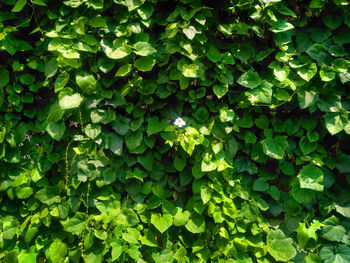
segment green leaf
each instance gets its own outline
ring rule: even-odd
[[[135,61],[134,65],[138,70],[146,72],[149,71],[151,71],[155,64],[156,60],[154,58],[147,56],[145,57],[140,58]]]
[[[36,5],[43,6],[47,6],[47,4],[41,0],[33,0],[32,2]]]
[[[267,192],[271,197],[277,201],[279,201],[281,196],[281,192],[280,191],[277,187],[278,186],[272,185],[271,187],[270,185],[267,191]]]
[[[347,120],[344,120],[344,116],[343,118],[342,115],[339,115],[335,113],[326,113],[324,116],[325,121],[325,125],[330,134],[334,135],[340,132],[344,129],[347,124]]]
[[[282,14],[287,16],[291,16],[295,18],[297,17],[297,16],[292,10],[287,7],[283,5],[280,7],[279,7],[277,11]]]
[[[107,25],[107,23],[106,18],[102,17],[98,15],[99,16],[96,16],[89,20],[88,24],[92,27],[97,28],[106,27]]]
[[[186,164],[186,159],[177,157],[176,156],[173,163],[175,168],[179,171],[181,171],[185,168]]]
[[[223,147],[223,145],[220,141],[219,143],[216,143],[212,144],[211,148],[215,154],[215,155],[219,155],[217,156],[221,155],[219,154]]]
[[[54,187],[47,186],[42,189],[38,191],[34,194],[34,197],[39,200],[43,203],[49,205],[60,202],[61,199],[58,192],[58,188]]]
[[[323,64],[329,64],[328,59],[329,61],[330,57],[325,51],[326,51],[323,45],[319,44],[315,44],[307,48],[306,52],[312,59],[317,60],[318,63]],[[310,67],[310,64],[309,65]]]
[[[324,263],[345,263],[350,262],[350,249],[348,245],[342,244],[337,244],[333,245],[329,244],[325,244],[320,250],[320,256]]]
[[[94,248],[91,250],[87,250],[89,251],[84,254],[84,262],[87,263],[102,263],[103,261],[103,257],[102,250],[99,248]]]
[[[173,221],[173,217],[169,214],[165,214],[162,216],[161,214],[157,213],[152,213],[151,216],[151,223],[162,233],[163,233],[172,225]]]
[[[298,176],[300,184],[300,187],[317,191],[323,191],[324,187],[323,178],[323,174],[322,170],[311,164],[307,164],[309,165],[303,166],[303,167],[299,173]]]
[[[66,231],[70,233],[79,235],[80,234],[86,229],[86,225],[85,221],[86,219],[86,215],[85,213],[77,212],[73,217],[66,220],[67,221],[62,222],[62,225],[64,229],[64,231]]]
[[[346,203],[348,204],[342,205],[336,204],[335,207],[336,211],[340,214],[345,217],[350,218],[350,203]]]
[[[329,241],[334,241],[338,242],[342,240],[346,232],[346,230],[343,226],[339,224],[339,220],[337,217],[333,216],[332,216],[324,221],[325,226],[322,227],[321,233],[321,237]]]
[[[227,84],[225,85],[214,85],[213,87],[213,91],[215,95],[219,98],[223,97],[228,91],[228,86]]]
[[[255,59],[256,57],[256,61],[261,61],[267,57],[273,52],[274,52],[274,49],[265,49],[267,50],[263,50],[256,54]]]
[[[133,244],[130,244],[129,249],[127,249],[127,252],[130,257],[135,260],[137,260],[141,258],[140,252],[137,245]]]
[[[316,63],[311,63],[306,66],[302,67],[298,69],[297,74],[303,79],[307,81],[309,81],[314,77],[317,72],[317,67]]]
[[[24,238],[25,242],[28,243],[35,237],[36,237],[36,236],[38,232],[38,227],[32,226],[33,227],[29,227],[25,233]]]
[[[326,26],[332,30],[334,30],[338,28],[343,22],[343,16],[342,12],[330,12],[323,16],[322,20],[325,25]]]
[[[337,57],[344,57],[348,55],[349,53],[344,49],[343,45],[339,44],[335,45],[331,45],[328,49],[328,51],[332,56]]]
[[[339,72],[345,72],[349,71],[350,67],[350,61],[346,60],[342,58],[339,58],[332,61],[332,66],[334,67],[334,71]]]
[[[174,217],[173,224],[173,225],[178,226],[182,226],[186,225],[190,217],[190,212],[188,211],[184,211],[183,213],[181,208],[177,208],[177,212]]]
[[[26,199],[30,197],[33,193],[33,189],[32,188],[27,186],[28,187],[21,187],[16,189],[16,194],[19,199]]]
[[[128,243],[134,244],[138,243],[140,237],[140,233],[137,229],[133,228],[127,228],[127,232],[124,232],[122,235],[123,240],[124,240]]]
[[[83,0],[68,0],[64,2],[64,4],[73,8],[77,8],[78,7],[82,4],[83,4]]]
[[[278,20],[278,21],[274,23],[272,27],[270,29],[272,32],[277,33],[283,32],[294,28],[294,26],[290,23],[284,20]]]
[[[137,42],[134,46],[135,51],[134,52],[138,55],[143,56],[147,56],[151,55],[156,52],[157,52],[157,50],[153,48],[153,46],[147,42]]]
[[[350,80],[350,72],[341,72],[340,74],[339,72],[339,77],[341,81],[343,84],[349,82]]]
[[[350,173],[350,155],[344,153],[340,153],[338,157],[339,159],[338,163],[336,167],[341,173]]]
[[[69,80],[69,74],[66,72],[59,74],[55,81],[54,85],[55,89],[55,93],[59,92],[61,90],[65,87]]]
[[[79,74],[76,75],[76,82],[77,84],[82,90],[84,92],[87,94],[91,94],[94,92],[97,85],[97,82],[94,76],[93,75],[86,72]]]
[[[45,64],[44,73],[47,79],[50,78],[55,75],[58,69],[57,60],[57,58],[53,58],[51,59]]]
[[[119,134],[121,135],[125,135],[128,131],[130,127],[130,119],[124,118],[120,115],[117,115],[116,119],[110,124],[112,124],[112,128]]]
[[[221,54],[219,50],[213,45],[211,45],[209,50],[206,55],[208,59],[214,63],[216,63],[220,61],[221,59]]]
[[[316,29],[311,32],[311,38],[314,42],[319,43],[321,43],[328,38],[331,34],[331,30],[326,30]]]
[[[199,122],[203,122],[207,121],[209,117],[209,113],[207,109],[204,107],[199,107],[193,114],[192,112],[192,116],[194,116],[197,120]]]
[[[263,148],[263,152],[270,157],[276,159],[283,159],[285,151],[288,146],[287,136],[275,136],[277,137],[264,139],[261,143]]]
[[[309,7],[314,9],[318,8],[322,8],[328,1],[329,0],[312,0],[309,6]]]
[[[260,85],[262,81],[258,73],[253,71],[249,71],[241,75],[237,81],[237,83],[244,87],[252,89]]]
[[[212,196],[212,194],[213,190],[209,187],[206,185],[202,184],[200,188],[200,193],[203,204],[205,204],[209,202]]]
[[[197,143],[197,142],[193,137],[189,136],[187,137],[185,137],[182,141],[181,139],[180,144],[185,151],[190,155],[192,155],[193,152]]]
[[[56,238],[51,244],[49,248],[49,253],[52,263],[61,263],[65,262],[65,259],[68,252],[67,245],[60,240],[61,239]]]
[[[1,80],[0,85],[0,89],[2,89],[2,88],[6,87],[10,80],[10,75],[8,70],[4,69],[0,69],[0,78]]]
[[[270,186],[266,183],[264,178],[258,178],[258,179],[254,181],[253,188],[254,191],[258,191],[265,192],[269,187]]]
[[[245,94],[248,98],[248,99],[251,103],[252,104],[261,103],[266,104],[270,104],[272,99],[272,89],[273,85],[270,83],[264,80],[263,80],[262,84],[258,87],[257,87],[245,92]]]
[[[116,74],[115,72],[115,77],[118,76],[126,76],[132,69],[132,65],[130,64],[126,64],[122,66],[117,70]]]
[[[22,249],[19,255],[18,256],[18,263],[36,263],[37,261],[37,252],[33,251],[34,252],[29,252],[27,253],[25,249]],[[15,260],[14,262],[16,262]]]
[[[19,12],[23,9],[27,2],[25,1],[27,0],[17,0],[17,1],[15,5],[12,9],[11,12],[15,12],[15,13]]]
[[[191,213],[191,217],[190,219],[185,226],[187,230],[194,234],[201,233],[205,232],[206,227],[205,226],[205,220],[203,216],[199,214],[194,212],[195,213]]]
[[[155,116],[148,119],[147,131],[147,135],[150,136],[153,134],[158,133],[162,131],[169,125],[164,118],[160,123],[158,116]]]
[[[20,76],[19,79],[22,84],[26,85],[30,85],[34,83],[35,81],[35,76],[34,76],[31,74],[24,74]]]
[[[204,172],[209,172],[214,170],[218,167],[217,166],[213,161],[207,161],[203,160],[201,164],[201,171]]]
[[[61,139],[65,132],[65,128],[66,130],[64,123],[60,124],[56,124],[55,122],[50,121],[47,126],[46,129],[46,130],[53,139],[58,141],[61,140]]]
[[[182,75],[179,80],[180,88],[182,90],[187,89],[189,86],[189,82],[190,82],[188,78],[187,78]]]
[[[126,145],[130,151],[134,150],[142,143],[143,139],[143,135],[141,131],[139,129],[136,133],[132,133],[126,136],[125,139]]]
[[[230,52],[226,52],[222,54],[221,57],[221,62],[224,64],[234,65],[235,64],[235,60],[231,53]]]
[[[315,104],[315,103],[318,99],[319,95],[318,94],[315,90],[311,90],[307,91],[302,91],[299,93],[298,94],[299,105],[301,109],[304,109],[309,107]]]
[[[316,132],[314,132],[308,131],[307,136],[308,140],[312,143],[313,142],[317,142],[319,138],[319,134]]]
[[[120,240],[117,240],[111,243],[112,251],[111,250],[112,261],[116,261],[120,257],[123,252],[123,246]]]
[[[100,45],[103,51],[106,55],[108,57],[112,59],[116,59],[116,60],[124,58],[130,54],[132,50],[131,49],[129,46],[125,45],[123,45],[120,43],[111,44],[111,43],[102,39],[100,43]]]
[[[185,77],[190,78],[194,78],[198,77],[198,74],[199,66],[194,64],[185,64],[182,69],[183,69],[182,73]]]
[[[287,66],[280,63],[276,61],[270,63],[269,68],[272,69],[273,69],[273,73],[276,79],[280,82],[284,82],[287,78],[289,74],[290,70],[291,69]]]
[[[220,121],[223,122],[229,122],[233,120],[235,116],[235,112],[231,109],[221,108],[220,111]]]
[[[232,29],[236,31],[237,34],[245,35],[249,32],[248,31],[251,27],[251,26],[247,24],[242,22],[238,22],[238,23],[232,25]]]
[[[142,5],[137,9],[137,11],[140,17],[144,20],[148,20],[151,16],[152,15],[154,10],[154,6],[150,3],[146,3]]]
[[[273,230],[268,233],[267,238],[267,242],[268,246],[267,249],[270,254],[274,259],[278,261],[287,262],[295,257],[297,253],[295,249],[292,244],[293,242],[291,238],[286,238],[285,234],[280,230]]]
[[[176,36],[176,35],[179,30],[177,23],[171,23],[168,25],[167,26],[165,30],[165,36],[168,38],[172,38]],[[176,52],[177,51],[177,47],[175,46],[170,46],[168,52],[171,53],[171,54]],[[174,51],[169,51],[172,50]]]
[[[148,152],[144,155],[139,155],[138,157],[138,161],[144,168],[150,172],[151,172],[153,167],[154,159],[152,152]]]
[[[144,84],[137,90],[143,95],[150,95],[154,93],[158,87],[159,86],[155,83],[149,82]]]
[[[305,223],[299,223],[299,227],[296,229],[297,235],[298,245],[302,248],[304,248],[308,242],[310,238],[315,239],[313,240],[317,241],[317,236],[316,231],[320,229],[320,228],[325,225],[316,220],[314,220],[310,226],[310,227],[307,228]]]
[[[307,155],[311,153],[316,150],[318,145],[317,142],[310,142],[307,136],[303,136],[300,141],[299,144],[301,150],[304,155]]]
[[[107,73],[113,69],[115,65],[115,62],[114,61],[104,57],[101,57],[98,61],[98,66],[100,70],[104,73]]]
[[[122,155],[123,149],[123,140],[117,135],[113,133],[109,133],[105,136],[105,140],[106,148],[113,152],[115,154],[119,156]]]
[[[111,122],[115,120],[115,113],[113,110],[95,109],[93,110],[92,110],[90,114],[91,120],[94,123],[101,123],[106,124]]]
[[[142,5],[145,1],[146,0],[125,0],[125,4],[127,7],[129,12],[132,11]]]
[[[246,43],[237,44],[235,43],[233,48],[231,49],[234,56],[240,60],[241,60],[242,63],[246,62],[251,56],[253,49],[253,48],[250,44]]]
[[[233,32],[233,25],[231,24],[221,24],[217,26],[217,29],[222,33],[227,36],[230,36]]]
[[[188,28],[184,28],[183,31],[183,32],[186,36],[188,39],[192,40],[195,36],[197,32],[196,28],[193,26],[189,26]]]
[[[60,108],[64,110],[67,109],[71,109],[79,107],[82,101],[83,101],[83,97],[78,93],[76,93],[72,95],[67,95],[59,99],[59,104]]]
[[[90,138],[93,140],[101,133],[101,129],[100,125],[92,124],[88,124],[84,130],[85,134]]]

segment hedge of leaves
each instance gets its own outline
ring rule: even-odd
[[[350,120],[350,3],[346,0],[120,0],[0,0],[0,262],[34,263],[39,262],[214,262],[265,263],[269,262],[340,263],[350,262]]]

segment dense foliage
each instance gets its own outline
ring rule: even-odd
[[[350,6],[347,0],[99,0],[0,0],[0,262],[34,263],[39,262],[242,262],[268,262],[341,263],[350,262],[350,124],[349,120],[350,100]]]

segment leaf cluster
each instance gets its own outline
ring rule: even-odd
[[[234,263],[300,262],[315,263],[350,262],[350,136],[350,2],[346,0],[225,0],[221,1],[197,0],[62,0],[0,0],[0,262],[36,263],[98,262],[195,262]],[[180,117],[186,127],[178,127],[173,122]]]

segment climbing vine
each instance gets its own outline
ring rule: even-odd
[[[350,9],[348,0],[218,0],[0,0],[0,262],[34,263],[39,262],[183,262],[310,262],[350,262],[349,234],[350,226],[350,124],[349,120],[350,98]]]

